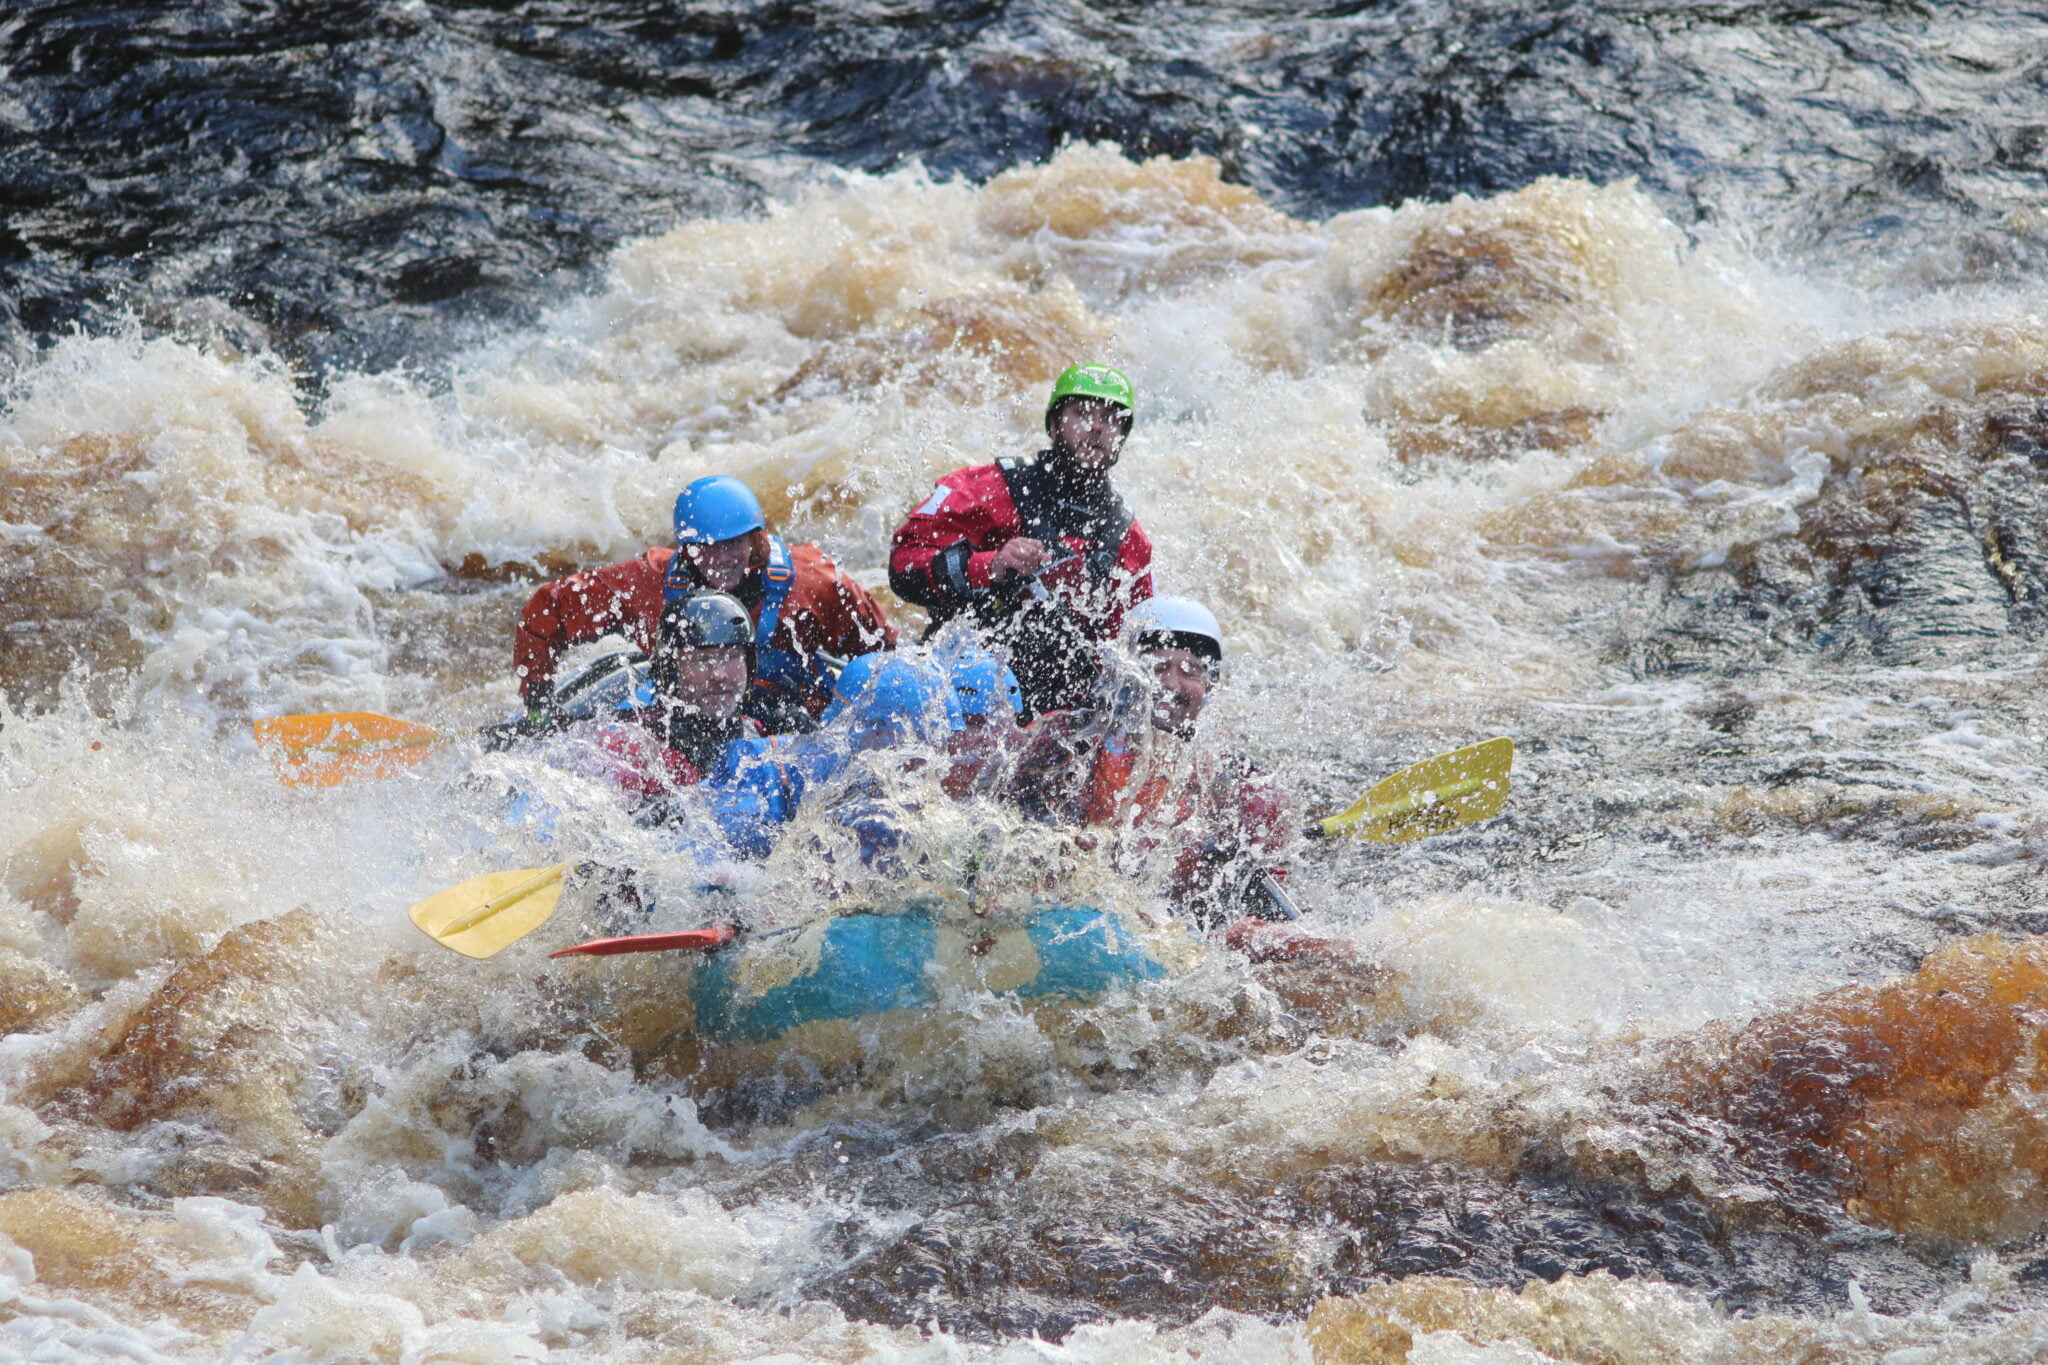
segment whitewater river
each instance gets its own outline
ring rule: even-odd
[[[33,0],[0,17],[0,1165],[0,1360],[745,1362],[2032,1362],[2048,1357],[2048,669],[2048,99],[2040,13],[1983,6],[1267,6],[1000,5],[227,4],[153,8]],[[1295,847],[1293,895],[1371,967],[1265,964],[1191,945],[1175,978],[1076,1007],[961,995],[799,1048],[720,1049],[680,1033],[677,960],[547,961],[592,922],[584,905],[487,963],[443,951],[405,922],[409,903],[478,873],[549,861],[531,831],[504,823],[502,784],[557,779],[461,743],[384,782],[287,788],[249,736],[256,717],[368,709],[458,731],[512,711],[511,624],[535,581],[660,543],[676,489],[714,471],[746,478],[777,525],[885,592],[887,536],[945,470],[1033,449],[1049,380],[1076,358],[1118,364],[1140,394],[1118,481],[1154,539],[1160,587],[1212,603],[1232,649],[1204,742],[1254,756],[1318,812],[1410,761],[1500,733],[1517,743],[1514,795],[1499,819],[1435,841]],[[1157,888],[1038,858],[1000,810],[927,806],[928,869],[971,843],[1006,895],[1086,895],[1143,919]],[[596,802],[570,833],[672,885],[665,928],[718,917],[658,838]],[[756,924],[799,921],[823,903],[816,839],[794,838],[735,898]]]

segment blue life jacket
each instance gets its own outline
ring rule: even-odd
[[[745,857],[764,857],[784,825],[793,820],[804,803],[846,773],[855,758],[845,734],[828,732],[741,741],[729,746],[718,767],[699,789],[718,793],[713,809],[728,842]],[[872,865],[878,856],[895,852],[902,842],[899,808],[879,799],[872,785],[842,795],[850,798],[833,807],[832,821],[855,836],[862,862]]]
[[[713,811],[728,840],[751,856],[764,856],[784,825],[794,819],[804,802],[847,770],[852,754],[842,735],[826,733],[744,739],[727,746],[699,788],[708,796],[715,792]]]
[[[802,792],[794,789],[783,764],[781,736],[774,739],[750,737],[728,743],[696,789],[703,794],[713,818],[727,842],[742,856],[760,858],[770,852],[780,828],[794,818]]]

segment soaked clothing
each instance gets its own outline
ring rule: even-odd
[[[734,744],[760,740],[765,731],[757,720],[744,714],[715,718],[679,712],[664,719],[656,714],[642,715],[641,724],[664,741],[666,752],[701,773],[713,772],[725,761]]]
[[[949,746],[947,771],[942,780],[942,789],[956,801],[976,796],[996,797],[1010,791],[1014,766],[1025,744],[1026,732],[1008,721],[992,722],[992,732],[971,743]]]
[[[685,753],[664,743],[650,728],[627,718],[602,724],[581,726],[570,733],[582,751],[571,767],[604,779],[637,804],[665,798],[702,780],[702,769]]]
[[[804,807],[821,805],[826,821],[853,836],[860,861],[874,871],[903,870],[893,860],[904,842],[904,820],[918,809],[891,798],[879,773],[859,767],[861,753],[849,728],[841,723],[812,734],[772,736],[746,749],[734,748],[731,769],[715,778],[754,793],[765,837],[771,841]],[[905,756],[928,756],[928,760],[943,765],[946,757],[933,749],[895,747],[890,752]]]
[[[760,743],[762,732],[758,723],[742,715],[711,719],[693,715],[664,716],[648,711],[577,725],[553,743],[563,768],[605,781],[642,808],[702,783],[709,774],[730,770],[733,747]]]
[[[1040,714],[1085,703],[1096,678],[1095,645],[1116,637],[1126,611],[1153,595],[1150,542],[1107,479],[1076,487],[1058,479],[1040,456],[960,469],[941,477],[931,497],[911,513],[891,541],[890,584],[897,595],[930,611],[933,630],[964,614],[1005,655],[1024,693],[1027,709]],[[995,584],[990,574],[1000,547],[1021,536],[1043,541],[1053,557],[1037,577],[1047,596],[1039,599],[1022,584]]]
[[[1169,827],[1192,815],[1195,786],[1175,763],[1164,761],[1165,739],[1136,741],[1096,710],[1069,710],[1041,717],[1026,730],[1017,762],[1010,796],[1027,814],[1046,823],[1088,828],[1149,826]]]
[[[782,829],[794,815],[794,807],[774,772],[760,761],[771,740],[754,735],[727,745],[707,770],[705,780],[697,790],[704,796],[708,813],[727,847],[743,858],[764,858],[773,849]]]
[[[820,656],[846,657],[894,647],[897,636],[878,602],[813,545],[786,546],[769,536],[770,558],[737,594],[756,625],[756,679],[743,709],[774,733],[803,727],[830,701],[833,675]],[[674,549],[655,546],[632,560],[571,575],[538,589],[523,608],[516,636],[514,660],[522,697],[530,702],[549,695],[560,658],[569,647],[615,632],[629,637],[644,654],[653,656]]]
[[[803,804],[819,805],[826,824],[850,836],[858,861],[873,873],[899,877],[911,871],[903,856],[921,807],[914,801],[905,802],[893,789],[895,785],[875,770],[855,767],[859,755],[831,742],[833,735],[778,738],[770,744],[785,748],[776,766],[781,783],[782,823],[786,823]],[[837,861],[833,849],[821,845],[816,851],[826,865]]]
[[[692,859],[704,878],[702,891],[728,887],[735,860],[760,859],[773,847],[775,822],[765,816],[761,795],[737,775],[748,754],[765,743],[755,722],[741,715],[711,721],[698,716],[664,717],[645,710],[578,724],[545,742],[541,752],[552,765],[613,786],[630,807],[634,824],[662,831],[676,854]],[[584,861],[578,869],[595,886],[594,910],[606,933],[639,933],[655,904],[634,870]],[[560,808],[540,791],[516,791],[505,815],[511,823],[527,826],[545,843],[560,845]],[[585,858],[588,852],[580,838],[556,849],[562,857]]]
[[[797,735],[787,734],[771,736],[754,745],[734,748],[721,777],[756,794],[764,821],[778,827],[791,821],[811,791],[835,777],[844,768],[844,750],[826,735],[815,733]]]
[[[1115,834],[1117,862],[1133,871],[1163,855],[1170,859],[1169,891],[1177,910],[1206,924],[1234,918],[1237,900],[1250,876],[1284,847],[1300,819],[1291,799],[1244,760],[1217,757],[1155,729],[1133,734],[1098,712],[1071,711],[1045,716],[1029,728],[1016,767],[1011,798],[1031,817],[1052,824]]]
[[[688,755],[669,745],[639,718],[622,714],[604,720],[581,722],[539,741],[538,754],[549,766],[600,782],[613,789],[635,815],[673,800],[681,792],[702,782],[702,769]],[[548,839],[554,837],[558,811],[549,799],[531,790],[515,792],[508,815],[515,823],[536,825]]]
[[[772,847],[777,829],[791,817],[777,786],[760,780],[758,761],[769,745],[756,722],[742,715],[712,721],[690,715],[665,722],[653,713],[576,727],[564,737],[572,742],[561,761],[570,770],[609,782],[631,803],[636,824],[673,828],[686,848],[708,863],[720,856],[763,857]],[[514,818],[532,819],[543,813],[532,797],[522,796]]]

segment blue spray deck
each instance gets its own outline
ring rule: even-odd
[[[713,955],[697,967],[692,989],[699,1035],[728,1043],[762,1042],[800,1025],[933,1004],[949,985],[1027,999],[1089,1000],[1115,987],[1163,978],[1169,973],[1113,915],[1086,907],[1050,907],[984,926],[941,922],[927,909],[841,915],[827,925],[813,962],[792,978],[755,993],[743,981],[747,953],[780,950],[766,945],[745,945]]]

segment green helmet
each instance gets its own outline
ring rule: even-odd
[[[1054,384],[1046,411],[1048,423],[1056,408],[1064,399],[1076,397],[1099,399],[1124,409],[1124,420],[1127,426],[1135,407],[1133,386],[1121,372],[1107,366],[1096,364],[1078,364],[1069,367],[1059,375]]]

